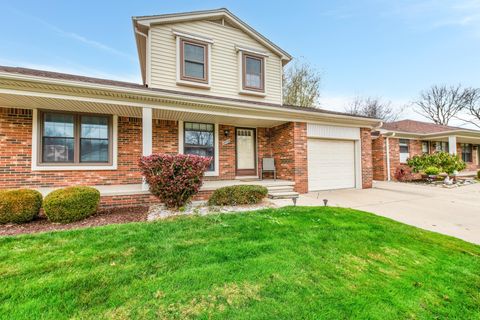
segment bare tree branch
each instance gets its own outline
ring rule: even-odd
[[[303,62],[295,61],[292,66],[288,68],[283,77],[283,100],[284,104],[308,107],[315,107],[320,96],[320,87],[321,77],[319,72],[312,67],[309,63]]]
[[[462,111],[470,107],[476,95],[476,90],[471,88],[463,88],[460,84],[456,86],[434,85],[429,89],[421,92],[418,100],[413,103],[417,106],[415,112],[433,121],[435,124],[448,125],[451,119],[457,116]]]
[[[382,99],[377,97],[357,97],[345,108],[345,112],[354,115],[368,116],[369,117],[380,119],[386,122],[390,122],[398,120],[401,114],[404,110],[404,107],[397,110],[393,107],[391,101],[382,101]]]

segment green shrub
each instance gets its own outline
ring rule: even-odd
[[[413,172],[417,173],[419,172],[423,172],[429,167],[435,167],[439,169],[441,173],[453,174],[456,171],[460,171],[466,169],[466,164],[456,155],[452,155],[448,153],[442,152],[431,154],[425,154],[413,157],[407,160],[407,164],[412,168]]]
[[[42,197],[41,193],[35,190],[21,189],[16,190],[8,190],[0,191],[0,223],[21,223],[33,220],[38,214],[42,204]]]
[[[266,187],[255,185],[238,185],[234,186],[223,187],[218,189],[214,191],[208,202],[210,206],[236,205],[253,204],[258,204],[261,200],[267,196],[268,191]]]
[[[440,169],[436,167],[432,166],[428,167],[424,170],[424,172],[427,176],[428,175],[438,175],[440,173]]]
[[[50,221],[55,222],[66,223],[81,220],[95,213],[98,207],[100,199],[100,194],[98,190],[91,187],[77,186],[75,187],[70,187],[56,190],[47,195],[44,200],[44,210],[46,215]]]
[[[477,177],[480,181],[480,169],[477,173]]]

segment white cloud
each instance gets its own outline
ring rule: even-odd
[[[418,28],[427,30],[431,30],[439,28],[452,27],[458,27],[473,31],[477,36],[480,31],[480,1],[476,0],[416,0],[404,1],[398,0],[391,2],[392,6],[385,14],[388,16],[398,16],[413,28]]]
[[[121,51],[102,43],[88,38],[79,34],[72,32],[64,30],[42,19],[37,17],[18,10],[11,7],[6,8],[18,15],[30,20],[36,21],[36,22],[53,31],[61,36],[71,39],[91,47],[114,55],[125,58],[131,61],[136,61],[135,57],[131,55]]]
[[[12,60],[0,58],[0,65],[7,65],[40,70],[56,72],[91,77],[129,82],[136,83],[141,83],[141,79],[139,74],[115,74],[106,72],[74,63],[70,62],[52,65],[53,64],[42,64],[25,61]]]

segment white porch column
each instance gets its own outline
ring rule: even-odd
[[[152,108],[147,107],[143,107],[142,110],[142,156],[148,156],[152,154],[152,140],[153,132],[152,125],[153,117]],[[144,179],[142,182],[142,190],[148,190],[148,185]]]
[[[456,155],[457,153],[457,141],[456,136],[450,136],[448,137],[449,147],[449,153],[453,155]]]

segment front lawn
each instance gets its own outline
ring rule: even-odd
[[[480,319],[480,247],[455,239],[414,228],[374,215],[349,209],[291,207],[243,214],[231,214],[181,218],[153,223],[134,223],[43,234],[0,238],[0,319],[64,319],[68,318],[113,319],[199,318],[230,319],[335,319],[344,318],[381,319]]]

